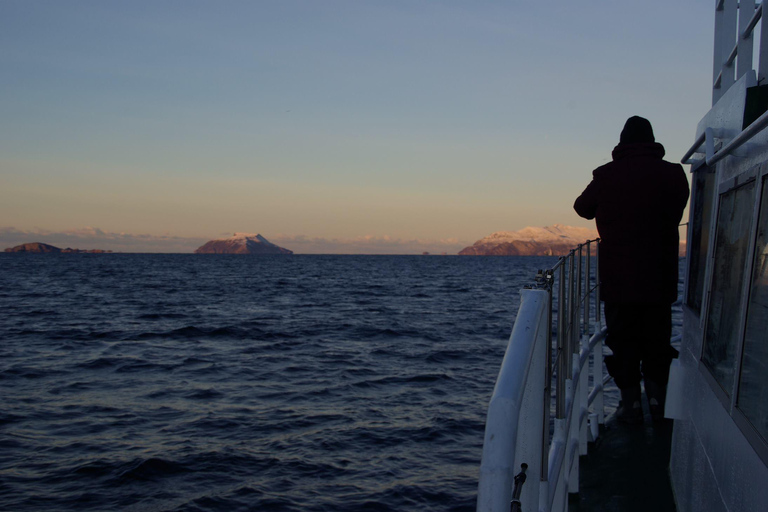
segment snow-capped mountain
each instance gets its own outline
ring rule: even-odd
[[[598,237],[598,232],[594,229],[556,224],[548,227],[527,227],[518,231],[511,232],[507,231],[496,232],[485,237],[459,252],[460,255],[563,255],[579,244]]]
[[[224,239],[211,240],[196,250],[195,254],[294,254],[290,250],[280,247],[270,242],[260,234],[240,233],[236,233],[231,237]]]

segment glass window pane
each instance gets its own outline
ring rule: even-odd
[[[768,181],[763,181],[762,194],[749,303],[745,339],[739,388],[738,406],[765,440],[768,440]]]
[[[714,199],[714,191],[715,175],[706,167],[702,167],[694,173],[693,182],[693,202],[689,229],[691,230],[690,245],[687,249],[687,255],[689,259],[688,292],[686,299],[686,304],[699,314],[701,313],[705,280],[705,273],[707,252],[709,248],[709,235],[711,223],[711,212]]]
[[[707,317],[703,356],[703,360],[725,392],[730,395],[733,387],[735,358],[741,313],[744,270],[749,242],[750,227],[754,203],[754,180],[735,189],[729,191],[721,196],[716,229],[715,251],[716,255],[714,265],[710,300]]]

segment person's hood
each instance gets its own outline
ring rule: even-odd
[[[620,144],[651,143],[655,142],[653,130],[650,121],[640,116],[632,116],[626,121],[623,129],[620,135]]]
[[[665,149],[660,143],[653,142],[649,143],[642,143],[620,144],[616,146],[612,152],[612,157],[614,161],[620,160],[624,158],[649,157],[661,159],[665,156]]]

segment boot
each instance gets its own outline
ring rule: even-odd
[[[646,396],[648,400],[650,413],[654,422],[661,422],[664,418],[664,413],[666,393],[666,385],[660,385],[652,381],[645,380],[644,384]]]
[[[617,413],[617,419],[621,422],[631,424],[638,424],[643,422],[643,414],[641,404],[641,390],[639,385],[633,387],[620,389],[621,393],[621,399]]]

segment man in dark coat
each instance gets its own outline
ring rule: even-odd
[[[651,124],[648,120],[635,116],[627,120],[617,145],[612,152],[613,161],[594,170],[592,181],[575,201],[574,208],[582,218],[595,219],[600,237],[600,297],[603,302],[607,327],[607,343],[614,355],[606,357],[606,366],[620,389],[622,398],[618,413],[618,419],[631,423],[642,422],[640,381],[643,380],[652,415],[655,420],[662,419],[670,363],[677,353],[670,345],[671,329],[671,305],[677,298],[679,237],[678,228],[690,192],[683,166],[662,160],[665,154],[663,146],[655,141]]]

